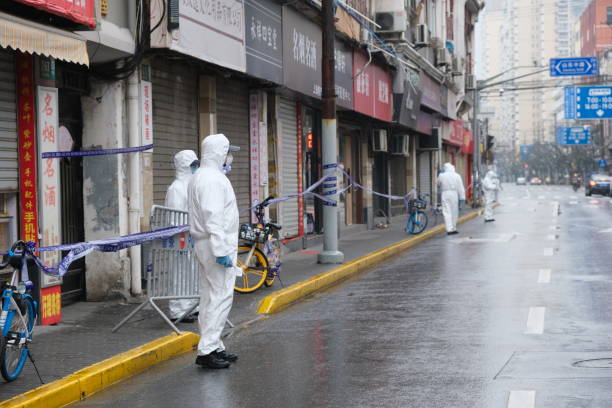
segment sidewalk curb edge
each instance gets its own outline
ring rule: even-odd
[[[444,225],[441,224],[419,235],[405,239],[396,243],[380,249],[323,273],[280,290],[264,298],[260,303],[257,312],[259,314],[268,314],[275,313],[285,308],[295,302],[318,291],[332,286],[340,281],[369,268],[386,259],[396,255],[421,243],[439,234],[444,231]],[[483,214],[484,210],[478,210],[459,218],[458,223],[460,224],[476,218]]]
[[[200,336],[190,332],[184,332],[180,335],[173,333],[167,336],[159,338],[143,345],[111,357],[107,359],[84,368],[61,379],[43,385],[39,387],[4,401],[0,402],[0,408],[59,408],[84,399],[103,389],[128,377],[135,375],[151,366],[175,356],[192,350],[196,347]]]

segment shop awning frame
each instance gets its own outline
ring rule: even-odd
[[[86,41],[79,35],[71,32],[40,24],[7,14],[0,12],[0,47],[7,48],[27,53],[40,55],[82,65],[89,66],[89,57],[87,52]]]

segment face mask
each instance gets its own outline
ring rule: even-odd
[[[233,155],[230,153],[228,153],[222,170],[224,174],[228,174],[230,173],[232,168],[231,165],[233,162]]]
[[[190,164],[191,173],[193,174],[197,171],[200,166],[200,164],[199,160],[196,160]]]

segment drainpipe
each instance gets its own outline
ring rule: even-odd
[[[141,202],[141,186],[140,152],[128,154],[129,180],[129,206],[128,210],[129,218],[129,233],[132,234],[140,232]],[[127,102],[129,134],[129,147],[138,147],[140,143],[139,120],[139,71],[137,70],[128,78],[128,102]],[[131,295],[138,296],[142,294],[141,281],[141,247],[138,245],[130,247],[129,251],[131,263]]]

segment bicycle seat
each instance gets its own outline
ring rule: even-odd
[[[273,229],[277,230],[281,230],[282,228],[283,227],[279,224],[273,223],[269,223],[269,224]]]

